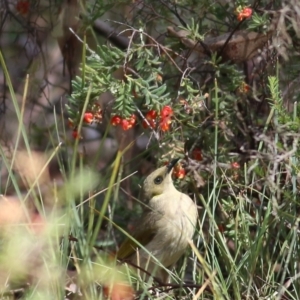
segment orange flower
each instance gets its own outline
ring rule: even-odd
[[[128,120],[126,119],[122,119],[121,121],[121,125],[124,131],[128,130],[132,128],[132,126]]]
[[[160,118],[161,116],[160,123],[161,124],[159,124],[162,131],[168,131],[170,129],[170,125],[172,121],[171,122],[171,117],[173,114],[173,109],[169,106],[164,106],[160,113]]]
[[[85,123],[90,124],[92,123],[94,119],[94,115],[90,112],[86,112],[84,115],[83,120]]]
[[[186,176],[186,172],[184,168],[180,165],[182,164],[178,164],[174,167],[173,172],[173,174],[176,178],[181,179],[182,179]]]
[[[170,128],[170,126],[171,122],[172,122],[170,117],[164,117],[166,118],[162,118],[160,121],[159,125],[161,130],[164,131],[164,132],[169,130]]]
[[[251,8],[247,7],[241,8],[243,7],[238,7],[236,11],[237,13],[237,17],[238,21],[242,21],[243,20],[251,17],[252,16],[252,12],[253,12]]]
[[[132,114],[128,120],[128,121],[132,127],[133,126],[134,126],[136,122],[137,118],[135,114]]]

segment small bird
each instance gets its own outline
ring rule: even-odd
[[[143,213],[140,219],[136,222],[135,229],[132,235],[133,239],[127,238],[121,246],[117,254],[117,258],[123,261],[128,261],[144,270],[149,274],[164,283],[169,281],[168,272],[162,267],[171,268],[178,260],[182,256],[194,234],[197,220],[197,206],[188,195],[181,193],[174,187],[172,179],[172,170],[179,159],[175,159],[166,166],[160,168],[151,173],[144,181],[140,200],[144,203]],[[144,247],[142,249],[134,240]]]

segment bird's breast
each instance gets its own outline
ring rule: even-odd
[[[176,198],[170,206],[170,202],[165,202],[166,199],[160,203],[161,205],[164,201],[166,206],[155,207],[160,210],[161,218],[157,223],[158,229],[154,242],[153,249],[157,249],[156,253],[152,253],[159,258],[161,262],[167,267],[175,263],[185,251],[188,245],[188,243],[192,238],[195,230],[197,215],[197,210],[195,205],[189,197],[180,193],[179,197]]]

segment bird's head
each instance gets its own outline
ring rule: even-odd
[[[145,180],[143,184],[143,199],[141,200],[148,201],[152,198],[152,197],[160,195],[169,191],[171,191],[175,189],[171,176],[173,167],[175,166],[179,159],[173,159],[169,164],[158,169],[152,172]]]

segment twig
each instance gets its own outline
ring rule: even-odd
[[[105,22],[98,19],[94,22],[93,27],[96,32],[105,37],[110,41],[116,46],[121,49],[124,50],[128,49],[129,45],[129,41],[127,37],[120,35],[120,33],[118,33],[111,27],[106,23]]]

